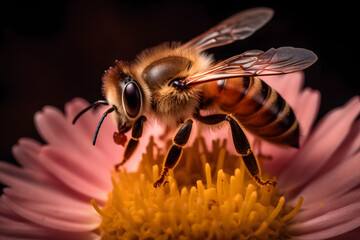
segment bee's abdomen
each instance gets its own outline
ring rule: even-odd
[[[299,135],[299,127],[298,122],[293,111],[287,102],[272,88],[258,78],[254,77],[245,77],[218,81],[217,86],[217,91],[218,93],[216,99],[219,107],[224,111],[233,114],[245,128],[260,137],[271,142],[298,147]]]

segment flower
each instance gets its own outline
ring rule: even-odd
[[[91,140],[102,111],[95,111],[80,119],[75,127],[71,123],[73,117],[89,103],[77,98],[65,105],[65,115],[53,107],[47,107],[35,115],[36,126],[46,145],[30,139],[21,139],[12,152],[22,167],[0,162],[0,181],[6,185],[0,200],[0,234],[3,239],[98,239],[102,233],[104,239],[117,239],[115,234],[132,236],[130,229],[141,229],[150,236],[170,236],[185,239],[191,233],[201,233],[205,228],[207,236],[224,237],[241,234],[263,239],[290,237],[298,239],[328,239],[336,236],[350,239],[360,230],[359,207],[358,201],[360,181],[359,172],[360,120],[356,119],[360,111],[360,98],[356,96],[343,107],[334,110],[326,116],[311,130],[312,125],[316,117],[320,99],[318,92],[310,89],[301,90],[303,79],[302,72],[264,79],[280,92],[293,108],[300,122],[302,136],[300,149],[282,148],[262,141],[256,150],[272,158],[261,162],[268,176],[278,176],[278,189],[259,187],[249,178],[239,160],[230,154],[233,150],[232,144],[218,139],[232,139],[221,129],[202,131],[206,138],[199,138],[193,134],[183,159],[170,175],[164,188],[155,189],[150,186],[156,176],[159,167],[153,166],[153,160],[161,160],[165,149],[156,138],[153,142],[151,135],[158,136],[162,129],[155,124],[149,123],[136,153],[121,172],[113,172],[113,165],[121,160],[123,149],[111,141],[115,126],[111,121],[105,119],[95,147],[91,146]],[[237,232],[239,222],[249,227],[243,232]],[[244,223],[239,216],[241,209],[248,214]],[[206,214],[211,214],[221,222],[210,221]],[[161,222],[156,227],[149,223],[156,218]],[[185,208],[195,210],[184,215]],[[269,236],[265,234],[267,230],[272,230]],[[249,207],[241,208],[240,202]]]

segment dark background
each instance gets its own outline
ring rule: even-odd
[[[326,1],[326,5],[320,5],[315,1],[288,1],[284,2],[231,0],[211,1],[148,1],[144,3],[137,1],[118,1],[114,0],[98,1],[30,1],[3,1],[0,5],[0,154],[0,160],[12,161],[11,148],[20,137],[29,137],[41,140],[33,125],[33,115],[45,105],[53,105],[63,110],[64,103],[79,95],[91,101],[101,99],[101,75],[117,59],[131,60],[139,51],[166,41],[187,41],[234,13],[251,7],[264,6],[271,7],[276,11],[273,20],[251,37],[236,43],[211,50],[217,59],[223,59],[250,49],[266,50],[272,47],[288,46],[301,47],[313,50],[319,57],[319,61],[306,71],[306,85],[322,91],[322,103],[319,116],[322,116],[331,109],[342,105],[353,96],[359,94],[357,70],[360,66],[354,57],[358,47],[358,13],[354,12],[359,6],[342,1]]]

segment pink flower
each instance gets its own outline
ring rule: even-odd
[[[44,107],[43,111],[35,115],[36,128],[46,142],[45,146],[31,139],[20,139],[13,149],[13,154],[22,167],[0,162],[0,181],[7,185],[0,200],[0,234],[2,239],[99,239],[98,227],[102,219],[90,204],[92,198],[101,206],[105,205],[113,188],[110,177],[110,172],[114,165],[121,160],[123,148],[113,143],[112,136],[115,126],[110,119],[106,119],[99,134],[96,146],[92,147],[92,137],[103,110],[88,113],[79,119],[75,127],[71,123],[75,115],[89,103],[81,99],[75,99],[65,105],[65,115],[54,107]],[[354,97],[343,107],[334,110],[326,116],[311,130],[317,114],[321,94],[311,89],[302,89],[303,73],[295,73],[282,76],[269,77],[264,80],[278,90],[293,108],[300,122],[302,138],[300,149],[284,148],[262,141],[260,149],[262,154],[272,156],[271,160],[263,160],[264,170],[270,176],[274,175],[278,176],[279,189],[290,204],[296,205],[300,195],[305,199],[300,211],[287,225],[287,232],[298,239],[329,239],[337,236],[341,239],[354,239],[360,228],[360,205],[358,200],[360,196],[360,156],[359,152],[360,142],[360,121],[356,119],[360,111],[360,97]],[[161,128],[149,119],[137,153],[126,164],[127,171],[135,171],[148,144],[151,135],[157,136],[162,133]],[[219,134],[218,129],[204,132],[209,149],[213,139],[228,138],[227,134]],[[227,145],[228,151],[233,151],[233,146],[229,140]],[[220,132],[230,132],[223,128]]]

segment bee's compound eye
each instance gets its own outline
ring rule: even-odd
[[[123,91],[123,96],[126,113],[127,113],[129,117],[134,118],[138,115],[141,107],[141,95],[140,90],[136,83],[132,81],[132,82],[127,83]]]

